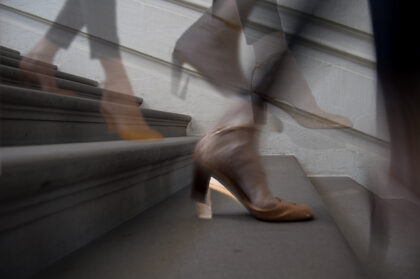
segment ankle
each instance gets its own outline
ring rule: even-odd
[[[229,108],[219,120],[216,125],[217,129],[221,127],[233,127],[231,128],[238,127],[255,127],[255,123],[253,113],[253,109],[251,101],[248,96],[245,98],[239,98],[235,105]]]
[[[242,26],[241,25],[230,21],[218,16],[214,14],[212,14],[212,18],[213,17],[218,20],[222,22],[228,27],[235,30],[240,31],[242,30]]]
[[[229,26],[234,27],[235,29],[239,27],[239,31],[241,29],[241,25],[238,6],[236,0],[220,0],[218,1],[213,1],[212,12],[212,16],[218,19],[223,22]]]
[[[33,59],[42,61],[51,64],[53,61],[55,56],[59,50],[61,48],[55,44],[50,41],[44,37],[29,51],[27,55],[28,57]]]

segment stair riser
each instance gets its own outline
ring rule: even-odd
[[[0,118],[2,124],[0,138],[2,146],[12,146],[46,144],[119,140],[119,137],[114,133],[110,134],[106,123],[100,111],[101,104],[99,101],[45,93],[40,91],[15,87],[0,85],[0,94],[2,106],[2,111]],[[159,132],[165,137],[178,137],[186,135],[186,129],[191,119],[187,116],[150,110],[142,109],[143,116],[149,126]],[[119,105],[119,121],[130,127],[138,128],[138,119],[123,115],[130,107]]]
[[[63,95],[32,89],[40,87],[35,81],[27,85],[19,66],[20,53],[0,47],[0,100],[1,104],[0,125],[1,160],[0,193],[0,278],[28,278],[70,253],[80,248],[181,189],[191,184],[193,164],[192,155],[197,139],[185,137],[186,128],[192,117],[184,115],[147,109],[141,110],[146,123],[165,137],[177,137],[153,141],[121,141],[116,133],[110,134],[100,108],[105,104],[102,100],[103,92],[94,81],[56,71],[54,80],[58,88],[70,90],[76,95]],[[113,103],[111,112],[118,115],[119,122],[124,122],[125,127],[132,126],[138,128],[139,120],[130,116],[130,111],[141,109],[133,103],[132,96],[115,92],[106,92],[106,100]],[[135,98],[138,105],[142,103],[142,98]]]
[[[135,216],[147,208],[163,200],[180,189],[189,186],[192,170],[191,162],[189,158],[188,161],[173,163],[169,169],[156,176],[150,177],[150,172],[135,175],[116,181],[109,177],[108,183],[104,182],[89,192],[94,192],[96,197],[84,200],[86,193],[75,193],[62,199],[72,200],[74,204],[64,209],[55,207],[62,204],[58,199],[51,205],[50,214],[38,219],[33,220],[25,225],[1,233],[0,248],[0,261],[5,268],[0,271],[0,278],[26,278],[41,270],[54,262],[102,235],[127,220]],[[28,207],[24,213],[31,215],[32,207]],[[152,169],[150,165],[146,168]]]
[[[0,49],[0,55],[8,57],[15,59],[20,59],[21,57],[19,53],[13,52],[6,49]]]
[[[22,57],[18,57],[20,58],[18,59],[3,55],[0,55],[0,64],[3,65],[11,67],[19,68],[20,67],[20,63],[22,59]],[[53,69],[54,71],[54,67],[51,65],[38,62],[37,67],[43,70],[49,70]]]
[[[0,138],[2,146],[14,146],[63,143],[104,141],[121,140],[117,134],[108,132],[107,125],[99,111],[99,107],[97,113],[86,113],[67,111],[58,111],[45,109],[43,112],[38,109],[29,108],[25,111],[11,109],[4,105],[1,117],[2,126]],[[165,137],[179,137],[186,136],[187,123],[168,120],[164,120],[149,118],[144,119],[151,128],[159,132]],[[133,123],[133,120],[127,118],[127,123]],[[138,127],[135,123],[132,127],[136,128]]]
[[[48,145],[2,148],[2,174],[0,178],[0,200],[3,204],[7,201],[13,200],[19,197],[31,195],[41,192],[49,191],[95,179],[130,171],[134,171],[142,167],[159,163],[164,161],[191,154],[193,150],[196,140],[195,138],[172,138],[156,141],[145,142],[127,141],[120,141]]]
[[[18,54],[19,56],[20,52],[3,46],[0,46],[0,50],[6,51],[17,54]]]
[[[103,89],[97,87],[59,78],[54,78],[55,83],[58,88],[64,89],[69,91],[77,96],[97,100],[101,100],[103,93]],[[16,86],[28,86],[35,89],[40,89],[39,84],[34,82],[28,82],[21,71],[15,68],[7,66],[0,65],[0,75],[2,78],[1,83],[8,84]],[[125,94],[114,92],[108,91],[107,95],[108,94],[114,98],[116,103],[124,103],[131,102],[131,96],[129,97]],[[142,99],[136,96],[135,98],[138,104],[141,105]],[[53,93],[55,89],[51,89]]]
[[[64,79],[84,84],[96,87],[98,86],[98,82],[85,78],[69,74],[55,70],[54,76],[58,78]],[[15,68],[19,68],[20,66],[20,60],[15,59],[3,56],[0,56],[0,64],[3,65]],[[50,66],[44,67],[41,65],[37,65],[37,67],[39,67],[45,71],[50,69]]]
[[[2,49],[0,49],[0,56],[2,56],[17,60],[19,60],[23,59],[23,55],[22,57],[19,53],[6,50]],[[51,68],[55,70],[59,69],[58,68],[56,65],[52,65],[52,64],[45,63],[41,61],[36,60],[38,64],[47,68]]]

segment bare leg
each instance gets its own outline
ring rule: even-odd
[[[105,73],[105,80],[103,83],[104,89],[101,102],[101,112],[105,119],[109,132],[117,132],[122,139],[133,140],[143,140],[158,139],[162,138],[162,135],[150,129],[143,117],[138,104],[135,99],[134,93],[129,80],[125,69],[120,58],[104,58],[100,60]],[[115,105],[116,100],[114,95],[109,93],[109,91],[115,91],[120,93],[124,93],[130,98],[124,98],[124,105]]]
[[[253,44],[256,60],[256,65],[252,79],[252,88],[255,90],[257,86],[276,61],[280,61],[278,70],[272,84],[267,86],[268,90],[265,92],[255,92],[271,103],[283,109],[287,112],[301,125],[308,128],[333,128],[352,127],[351,121],[345,117],[325,112],[318,105],[307,83],[298,67],[294,58],[287,46],[285,36],[282,31],[278,31],[261,38]]]
[[[220,145],[220,149],[224,149],[226,153],[237,159],[233,160],[230,167],[237,172],[236,175],[241,181],[241,185],[242,189],[253,204],[262,208],[269,208],[275,206],[278,202],[275,197],[271,194],[270,190],[266,181],[259,157],[258,148],[258,129],[256,128],[253,113],[253,107],[250,98],[243,98],[238,101],[236,105],[228,109],[227,111],[219,121],[214,129],[215,130],[225,127],[235,128],[236,127],[248,127],[253,129],[243,130],[239,129],[221,137]]]
[[[47,39],[47,38],[43,37],[27,55],[28,57],[45,62],[51,64],[52,64],[55,57],[57,53],[60,49],[60,46],[57,45]]]
[[[49,67],[39,61],[52,64],[56,54],[60,49],[60,47],[47,39],[48,38],[43,37],[27,55],[21,60],[20,65],[21,70],[23,70],[23,77],[25,82],[32,82],[38,84],[42,90],[53,93],[64,95],[74,96],[74,93],[68,90],[62,89],[57,86],[55,78],[55,70],[52,66]]]
[[[194,154],[196,169],[192,192],[192,197],[199,202],[206,202],[207,210],[200,213],[207,213],[211,207],[208,200],[203,199],[205,191],[208,191],[208,177],[213,176],[235,195],[251,214],[260,219],[270,221],[277,221],[306,220],[313,217],[313,211],[306,205],[291,203],[273,196],[269,188],[258,150],[258,136],[253,117],[253,107],[250,99],[244,99],[234,107],[230,108],[214,129],[197,144]],[[210,214],[200,214],[209,219]]]

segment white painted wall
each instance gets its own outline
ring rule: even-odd
[[[346,116],[354,122],[354,130],[311,130],[301,127],[285,113],[274,107],[269,108],[271,115],[262,135],[261,151],[265,154],[292,154],[296,156],[310,175],[348,175],[363,185],[367,185],[385,175],[388,155],[387,137],[383,116],[376,115],[380,108],[377,99],[371,33],[366,0],[336,0],[327,11],[320,12],[318,16],[329,20],[311,19],[311,31],[302,35],[314,43],[296,48],[296,58],[318,104],[326,111]],[[229,106],[235,103],[235,98],[223,96],[217,92],[197,75],[186,73],[187,93],[185,101],[170,94],[170,56],[177,38],[200,16],[203,9],[211,5],[211,0],[168,1],[162,0],[119,0],[117,9],[118,27],[123,59],[136,94],[144,98],[145,107],[188,114],[194,118],[189,133],[194,135],[203,134]],[[26,53],[43,36],[63,5],[64,0],[0,0],[0,44]],[[98,61],[89,60],[89,49],[86,34],[82,31],[68,50],[59,52],[55,62],[61,70],[99,80],[103,80],[103,73]],[[293,9],[299,9],[304,0],[279,0],[282,18],[285,31],[293,28],[293,24],[300,15]],[[271,20],[263,5],[252,14],[252,21],[269,26]],[[245,70],[249,72],[253,60],[252,51],[242,40],[241,49]],[[281,118],[281,132],[277,131],[279,124]]]

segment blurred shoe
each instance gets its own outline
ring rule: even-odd
[[[206,11],[190,28],[187,29],[177,41],[172,55],[174,66],[172,72],[172,93],[178,94],[182,65],[186,63],[192,66],[214,86],[221,90],[228,88],[232,88],[235,90],[247,88],[249,83],[244,77],[240,64],[238,54],[238,48],[239,38],[242,30],[240,26],[228,22]]]
[[[72,91],[63,89],[58,87],[55,77],[56,71],[52,65],[54,58],[60,47],[43,37],[27,54],[20,62],[19,66],[23,75],[22,78],[25,84],[29,86],[32,84],[36,84],[43,90],[52,93],[70,96],[77,96]]]
[[[142,141],[149,140],[159,140],[163,138],[161,134],[155,131],[148,126],[143,117],[139,107],[133,98],[133,105],[113,103],[112,98],[108,97],[104,89],[104,94],[100,104],[100,111],[103,116],[109,133],[117,133],[121,139],[126,140]]]
[[[56,82],[55,75],[55,70],[52,66],[48,66],[43,62],[39,60],[34,59],[27,57],[23,57],[19,65],[21,75],[21,79],[26,87],[30,87],[34,84],[40,87],[44,91],[57,94],[71,96],[76,96],[76,94],[69,90],[63,89],[58,87]]]
[[[209,184],[209,188],[206,195],[206,199],[205,203],[197,202],[196,203],[197,214],[198,218],[203,219],[212,219],[211,195],[211,192],[214,191],[219,193],[229,198],[235,202],[242,206],[242,205],[238,199],[225,187],[218,181],[212,177],[210,180]]]
[[[307,83],[299,69],[292,54],[287,48],[283,32],[275,32],[259,40],[254,45],[256,60],[256,66],[253,71],[251,85],[251,90],[268,102],[282,109],[295,119],[295,121],[304,127],[313,129],[334,128],[347,128],[352,127],[352,122],[346,117],[326,112],[319,107]],[[269,90],[261,89],[260,83],[274,64],[279,62],[279,68],[275,76],[269,77],[267,84]],[[259,89],[261,92],[254,92]],[[262,84],[263,89],[266,85]]]
[[[221,182],[240,202],[249,212],[252,215],[258,219],[265,221],[290,221],[307,220],[313,218],[313,211],[306,205],[291,203],[271,195],[257,150],[256,145],[256,129],[252,126],[238,126],[236,127],[225,127],[215,131],[205,136],[197,145],[194,152],[195,170],[194,180],[191,195],[193,199],[207,206],[207,214],[204,210],[204,215],[211,216],[211,210],[210,199],[208,194],[210,177],[212,176]]]

